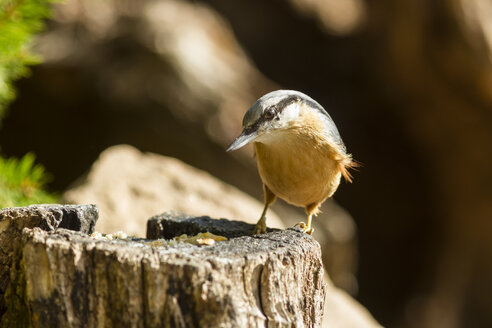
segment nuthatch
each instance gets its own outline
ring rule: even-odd
[[[275,200],[277,196],[294,205],[304,207],[307,214],[307,223],[302,222],[298,224],[305,232],[311,234],[312,230],[311,224],[312,216],[318,214],[320,205],[328,198],[332,196],[338,187],[342,176],[350,183],[352,178],[349,169],[357,166],[348,153],[336,127],[330,116],[319,103],[301,92],[288,90],[278,90],[267,94],[256,101],[245,114],[243,120],[243,131],[235,141],[228,147],[227,151],[236,150],[253,141],[256,155],[258,170],[263,183],[265,206],[255,230],[256,234],[266,232],[266,213],[268,208]]]

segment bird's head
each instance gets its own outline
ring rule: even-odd
[[[299,117],[301,109],[300,105],[304,102],[314,104],[321,107],[310,97],[300,92],[291,90],[278,90],[269,93],[257,100],[248,110],[245,114],[243,120],[243,130],[239,137],[228,147],[227,151],[236,150],[254,141],[260,141],[270,136],[275,132],[289,128]]]

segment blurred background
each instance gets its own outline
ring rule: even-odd
[[[169,189],[151,203],[138,203],[159,193],[148,187],[158,177],[159,167],[150,165],[145,175],[133,175],[147,165],[140,151],[174,157],[262,201],[262,190],[251,149],[229,154],[223,150],[240,133],[242,115],[257,98],[277,88],[294,89],[310,95],[325,107],[335,121],[350,153],[364,165],[355,173],[353,184],[342,183],[334,198],[324,206],[322,215],[314,220],[314,236],[322,244],[324,262],[334,283],[354,296],[385,327],[492,327],[492,0],[202,0],[198,1],[172,0],[67,0],[56,4],[43,32],[17,54],[26,63],[41,62],[27,73],[23,69],[11,75],[17,95],[14,101],[13,89],[0,82],[0,96],[12,102],[3,112],[0,130],[1,173],[14,175],[23,197],[7,200],[1,206],[23,205],[34,201],[95,202],[106,209],[108,223],[111,210],[118,215],[106,227],[138,233],[131,224],[133,207],[146,208],[153,214],[172,209],[189,210],[181,196],[171,205],[162,206],[165,198],[177,195],[190,196],[185,185],[197,183],[173,164],[161,173],[170,177]],[[29,41],[26,36],[41,29],[35,21],[24,35],[8,22],[31,17],[32,12],[15,3],[24,1],[3,1],[0,14],[0,79],[4,79],[16,67],[5,60],[13,49],[2,45],[12,36]],[[273,209],[285,227],[305,216],[302,212],[278,200]],[[136,182],[129,192],[115,190],[132,176]],[[217,207],[225,206],[238,216],[226,198],[210,199]],[[195,199],[207,198],[209,179]],[[261,204],[250,213],[252,223],[260,216]],[[215,215],[212,209],[199,205],[200,214]],[[27,49],[39,55],[39,59],[27,55]],[[31,180],[22,179],[23,172],[29,172]],[[38,21],[48,13],[37,12]]]

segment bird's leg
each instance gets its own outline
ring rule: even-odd
[[[306,227],[304,228],[304,232],[310,235],[312,234],[313,230],[312,226],[311,228],[312,220],[313,213],[310,213],[307,218]]]
[[[264,184],[263,183],[264,195],[264,201],[265,205],[261,216],[256,225],[254,232],[254,234],[261,234],[266,233],[266,214],[269,207],[275,200],[276,199],[276,195]]]
[[[254,234],[261,234],[266,233],[266,213],[269,206],[266,202],[262,213],[262,214],[255,227]]]

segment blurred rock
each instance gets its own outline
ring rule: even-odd
[[[325,274],[325,281],[327,284],[327,291],[324,305],[324,309],[322,325],[323,328],[371,328],[382,327],[372,316],[366,308],[359,303],[344,291],[334,286],[329,277]]]
[[[342,1],[336,0],[289,0],[299,13],[312,17],[319,21],[320,25],[329,33],[339,35],[343,35],[351,33],[360,28],[365,21],[367,13],[366,14],[365,2],[361,0],[346,0]]]
[[[205,215],[221,218],[225,217],[250,223],[256,223],[263,208],[263,204],[232,186],[226,184],[203,171],[194,168],[176,159],[149,153],[142,153],[133,147],[126,145],[118,145],[110,148],[103,152],[92,167],[89,173],[63,194],[63,201],[69,203],[96,203],[100,211],[99,219],[96,225],[96,230],[105,233],[112,233],[120,229],[131,235],[144,237],[148,218],[162,212],[171,211],[178,211],[200,216]],[[277,215],[272,210],[268,216],[268,227],[284,228]]]

